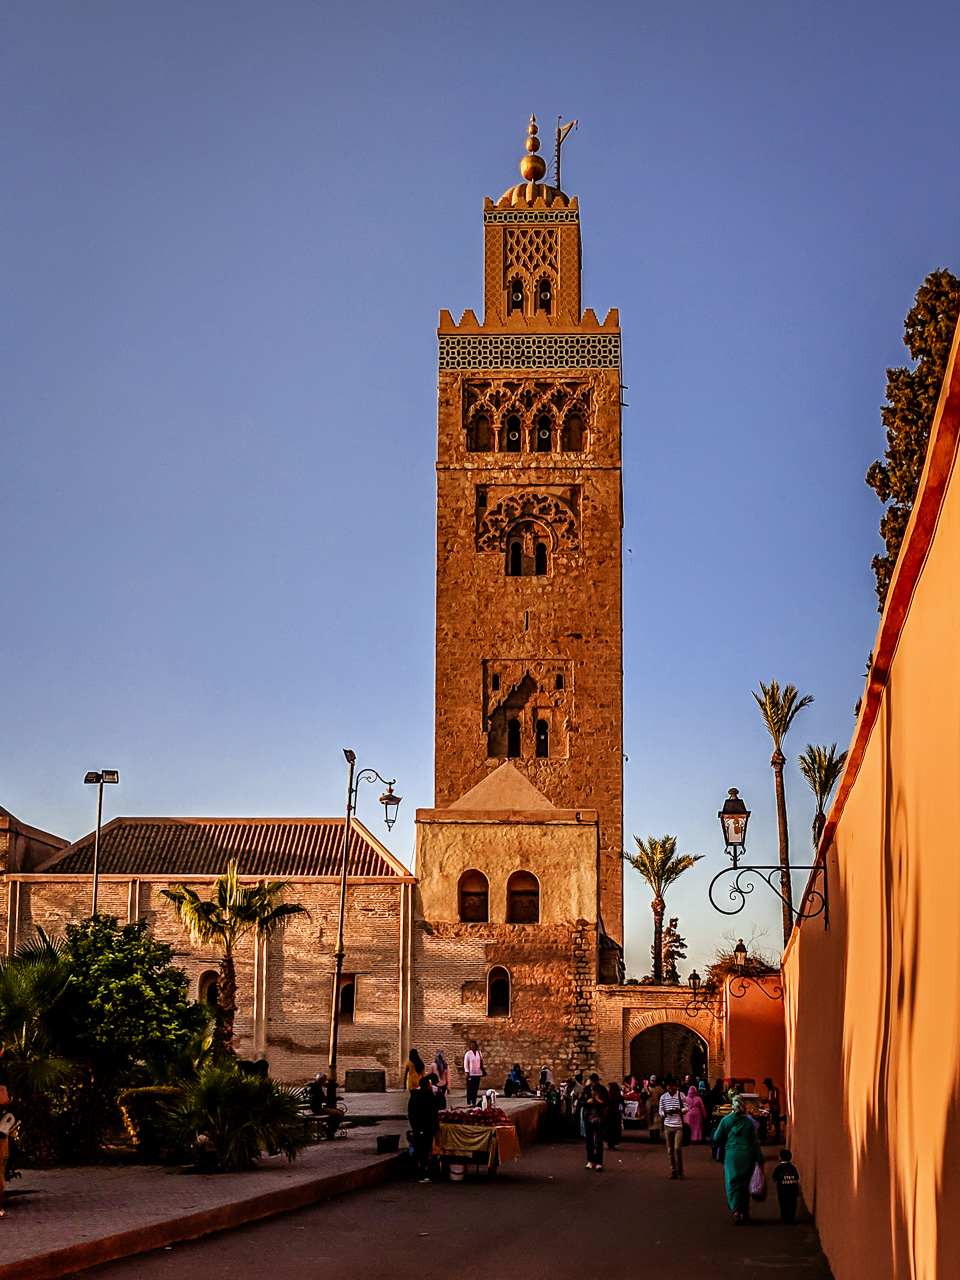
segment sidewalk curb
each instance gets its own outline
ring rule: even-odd
[[[234,1227],[266,1217],[296,1209],[354,1190],[374,1185],[391,1177],[403,1156],[398,1155],[376,1160],[367,1165],[343,1173],[324,1176],[280,1190],[252,1196],[214,1208],[152,1224],[0,1265],[0,1280],[52,1280],[86,1268],[199,1237],[212,1232]]]

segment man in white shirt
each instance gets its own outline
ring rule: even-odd
[[[484,1071],[482,1054],[476,1041],[471,1039],[469,1050],[464,1054],[463,1069],[466,1076],[466,1087],[467,1105],[471,1107],[476,1105],[477,1095]]]
[[[683,1179],[682,1141],[683,1137],[683,1117],[688,1109],[685,1098],[680,1094],[674,1077],[668,1076],[665,1082],[666,1089],[659,1100],[659,1113],[662,1118],[663,1131],[670,1158],[671,1168],[670,1179]]]

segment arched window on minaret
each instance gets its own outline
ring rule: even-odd
[[[467,452],[491,452],[493,448],[493,432],[489,416],[479,413],[467,427]]]
[[[510,718],[507,724],[507,758],[520,758],[521,752],[521,731],[520,720],[516,718]]]
[[[458,899],[459,917],[462,922],[487,923],[489,919],[488,903],[489,899],[489,889],[487,877],[481,872],[476,870],[467,870],[460,878],[458,889]]]
[[[521,279],[516,278],[509,283],[507,293],[507,314],[510,315],[516,312],[524,313],[524,287]]]
[[[548,566],[547,547],[545,543],[538,541],[535,547],[535,574],[542,577],[548,573]]]
[[[509,452],[521,452],[522,446],[522,426],[520,418],[516,415],[507,416],[505,427],[505,450]]]
[[[511,541],[509,545],[507,572],[509,576],[522,576],[523,570],[523,551],[521,539],[518,538]]]
[[[561,437],[561,447],[563,452],[582,452],[584,447],[584,423],[582,415],[577,412],[571,412],[564,420]]]
[[[547,414],[537,418],[536,431],[536,451],[542,453],[552,452],[553,447],[553,424],[551,419]]]
[[[517,871],[512,874],[508,881],[507,890],[507,923],[538,923],[540,919],[539,882],[536,876],[527,871]]]
[[[535,295],[535,308],[537,312],[548,315],[551,314],[553,294],[552,283],[548,276],[540,280],[537,285]]]
[[[535,754],[537,758],[549,758],[549,727],[547,721],[539,718],[536,723],[535,736]]]

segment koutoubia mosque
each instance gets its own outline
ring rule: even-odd
[[[623,685],[621,575],[621,371],[619,313],[599,317],[581,303],[581,234],[578,198],[546,182],[536,122],[531,118],[518,183],[483,205],[484,271],[482,314],[440,312],[437,480],[436,769],[433,807],[418,809],[414,875],[358,823],[350,849],[340,1055],[345,1069],[382,1069],[393,1086],[411,1044],[459,1061],[471,1038],[482,1043],[489,1072],[497,1078],[516,1061],[562,1073],[596,1067],[609,1079],[628,1071],[703,1066],[724,1075],[722,1019],[709,1008],[688,1014],[689,992],[623,984]],[[305,1078],[326,1064],[343,819],[167,818],[117,818],[102,831],[99,908],[124,919],[143,918],[176,949],[200,996],[214,989],[217,958],[187,944],[159,891],[178,880],[203,890],[234,856],[244,876],[288,877],[311,920],[294,920],[283,937],[240,958],[240,1051],[264,1055],[283,1078]],[[93,836],[70,845],[6,816],[7,950],[41,926],[52,933],[88,912]]]

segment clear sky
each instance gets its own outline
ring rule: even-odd
[[[793,682],[816,697],[787,740],[793,850],[806,859],[813,805],[794,763],[807,741],[847,744],[878,619],[871,571],[880,507],[862,476],[884,446],[879,417],[887,365],[906,362],[901,323],[926,272],[944,265],[959,273],[960,121],[955,107],[960,7],[948,0],[523,3],[388,3],[384,0],[8,0],[0,17],[0,117],[3,121],[2,552],[0,803],[28,822],[75,839],[92,827],[96,795],[81,783],[87,769],[119,768],[106,815],[340,814],[345,784],[342,745],[399,783],[403,815],[386,843],[410,863],[415,808],[432,804],[434,489],[437,312],[481,305],[482,200],[513,185],[531,110],[549,133],[558,114],[581,121],[564,148],[564,187],[581,198],[585,306],[620,309],[624,338],[626,832],[678,835],[681,849],[707,856],[667,897],[698,965],[707,962],[726,923],[705,904],[708,867],[721,867],[717,807],[735,784],[753,809],[751,855],[776,860],[771,749],[749,691],[762,678]],[[627,965],[638,975],[649,961],[650,892],[627,870]],[[778,932],[778,901],[761,889],[734,927]],[[366,789],[359,816],[382,835],[375,790]]]

